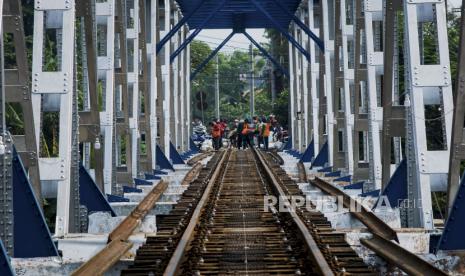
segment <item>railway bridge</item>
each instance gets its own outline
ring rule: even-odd
[[[0,220],[1,258],[0,275],[195,275],[218,274],[261,275],[375,275],[401,272],[414,275],[462,274],[465,240],[461,234],[465,227],[465,180],[462,176],[465,156],[465,20],[458,21],[458,32],[452,32],[447,0],[37,0],[0,0],[0,87]],[[203,70],[234,36],[244,36],[267,59],[273,70],[280,71],[289,87],[288,140],[281,148],[268,151],[254,148],[242,151],[228,147],[214,152],[201,152],[191,139],[193,106],[192,84]],[[202,30],[227,29],[231,31],[197,68],[192,68],[190,45]],[[288,42],[287,65],[250,34],[252,29],[274,29]],[[251,112],[254,116],[253,94],[251,90]],[[458,40],[456,50],[448,45]]]

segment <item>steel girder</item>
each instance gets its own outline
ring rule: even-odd
[[[70,232],[78,232],[80,227],[80,216],[78,174],[78,136],[77,91],[75,85],[75,59],[75,33],[74,29],[75,23],[75,1],[64,3],[49,0],[35,3],[34,20],[32,79],[32,105],[36,136],[36,144],[40,145],[45,142],[40,139],[43,122],[42,112],[58,112],[59,124],[58,151],[54,157],[39,156],[39,166],[42,181],[56,182],[58,186],[57,217],[55,235],[63,235]],[[44,43],[47,30],[53,30],[54,36],[50,39],[56,39],[57,47],[56,57],[57,63],[55,68],[50,71],[43,66]],[[36,149],[40,152],[40,148]]]
[[[41,202],[42,197],[38,159],[36,139],[33,121],[30,80],[31,76],[27,59],[24,29],[22,18],[22,9],[20,1],[5,1],[3,15],[3,33],[12,35],[13,48],[15,51],[15,67],[5,68],[4,72],[5,76],[5,85],[7,88],[5,91],[5,103],[19,103],[23,116],[22,120],[24,123],[24,133],[11,136],[17,145],[17,149],[29,174],[30,179],[34,188],[34,192],[39,202]]]
[[[114,163],[116,138],[115,129],[116,124],[115,115],[115,93],[116,89],[115,78],[115,34],[116,36],[115,25],[115,0],[109,0],[105,2],[96,3],[97,39],[97,43],[100,44],[97,60],[98,76],[98,85],[102,88],[103,108],[100,112],[100,126],[102,134],[101,144],[104,157],[103,160],[103,174],[104,192],[108,194],[120,194],[122,189],[118,189],[116,182],[116,163]]]
[[[98,85],[97,44],[97,36],[94,30],[97,29],[95,4],[90,0],[78,0],[77,5],[76,15],[80,20],[80,40],[77,46],[80,47],[82,55],[83,80],[81,85],[84,100],[83,107],[79,112],[79,138],[80,142],[84,143],[83,150],[83,163],[87,169],[93,169],[95,176],[95,180],[101,190],[104,191],[103,168],[103,159],[104,157],[103,150],[95,149],[95,143],[101,141],[101,126],[99,110],[98,93],[97,89]],[[91,168],[91,155],[94,156],[95,167]]]
[[[405,62],[407,70],[406,80],[408,84],[406,93],[410,96],[411,105],[408,109],[407,128],[407,143],[408,199],[414,206],[408,209],[408,227],[422,227],[429,229],[434,228],[431,198],[431,191],[445,191],[449,169],[453,110],[453,102],[449,55],[445,2],[420,1],[403,3],[405,31]],[[422,29],[427,28],[426,24],[435,26],[436,30],[431,36],[437,43],[435,51],[437,59],[428,61],[429,56],[422,52],[424,48],[421,40],[424,35]],[[431,148],[430,141],[427,131],[433,131],[441,134],[442,138],[441,148]],[[434,106],[440,115],[434,118],[428,118],[426,106]],[[427,125],[431,120],[439,122],[439,128],[434,127],[427,130]]]
[[[453,122],[450,163],[449,166],[450,168],[448,182],[448,212],[450,212],[456,198],[460,185],[460,176],[461,161],[465,159],[465,139],[464,132],[465,104],[465,27],[465,11],[464,13],[465,3],[462,3],[462,13],[460,39],[460,43],[458,49],[460,50],[459,54],[459,58],[457,82],[455,87],[456,89],[454,101],[455,105]]]

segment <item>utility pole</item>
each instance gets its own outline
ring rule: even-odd
[[[251,116],[254,116],[255,114],[254,90],[255,86],[254,81],[254,62],[253,45],[251,44],[249,48],[250,49],[251,63],[251,71],[250,76],[251,74],[250,81],[251,86],[250,97],[250,110]]]
[[[220,99],[219,95],[220,91],[219,80],[219,57],[217,53],[216,58],[216,78],[215,97],[215,113],[216,119],[220,119],[220,105],[219,103]]]
[[[270,76],[271,98],[271,103],[273,109],[275,104],[276,98],[276,78],[273,65],[270,64]]]

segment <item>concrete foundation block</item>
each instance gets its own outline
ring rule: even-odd
[[[124,196],[125,198],[130,200],[130,202],[137,202],[137,203],[142,201],[147,195],[148,194],[142,193],[125,193]]]
[[[89,215],[89,219],[88,234],[102,234],[109,233],[119,225],[127,216],[111,217],[110,213],[102,212],[97,212]],[[140,225],[136,228],[135,233],[139,232],[148,233],[155,233],[157,228],[156,227],[156,217],[153,215],[147,215],[142,221]]]

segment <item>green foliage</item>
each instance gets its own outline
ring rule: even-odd
[[[220,109],[221,117],[228,119],[251,117],[249,110],[250,84],[248,79],[244,80],[240,80],[240,75],[250,75],[251,61],[249,52],[239,51],[235,51],[230,54],[219,53],[218,57],[219,63],[220,97]],[[196,78],[192,83],[192,96],[193,116],[207,121],[214,119],[214,96],[216,84],[216,59],[213,59]],[[191,50],[191,65],[193,69],[205,60],[212,51],[206,42],[194,41]],[[258,81],[266,64],[265,60],[259,56],[257,49],[253,52],[255,57],[254,64],[254,74]],[[202,111],[197,108],[198,101],[195,97],[200,90],[206,93],[206,99],[202,99],[209,105],[207,109]],[[256,85],[256,106],[263,106],[261,100],[270,102],[269,95],[266,100],[260,96],[262,87]],[[265,111],[256,108],[257,114]],[[270,112],[271,108],[269,108],[266,113]]]
[[[289,111],[288,113],[289,107],[289,90],[286,89],[281,92],[277,98],[276,101],[273,111],[274,115],[276,115],[278,120],[281,124],[281,125],[286,126],[288,125],[288,121]]]

